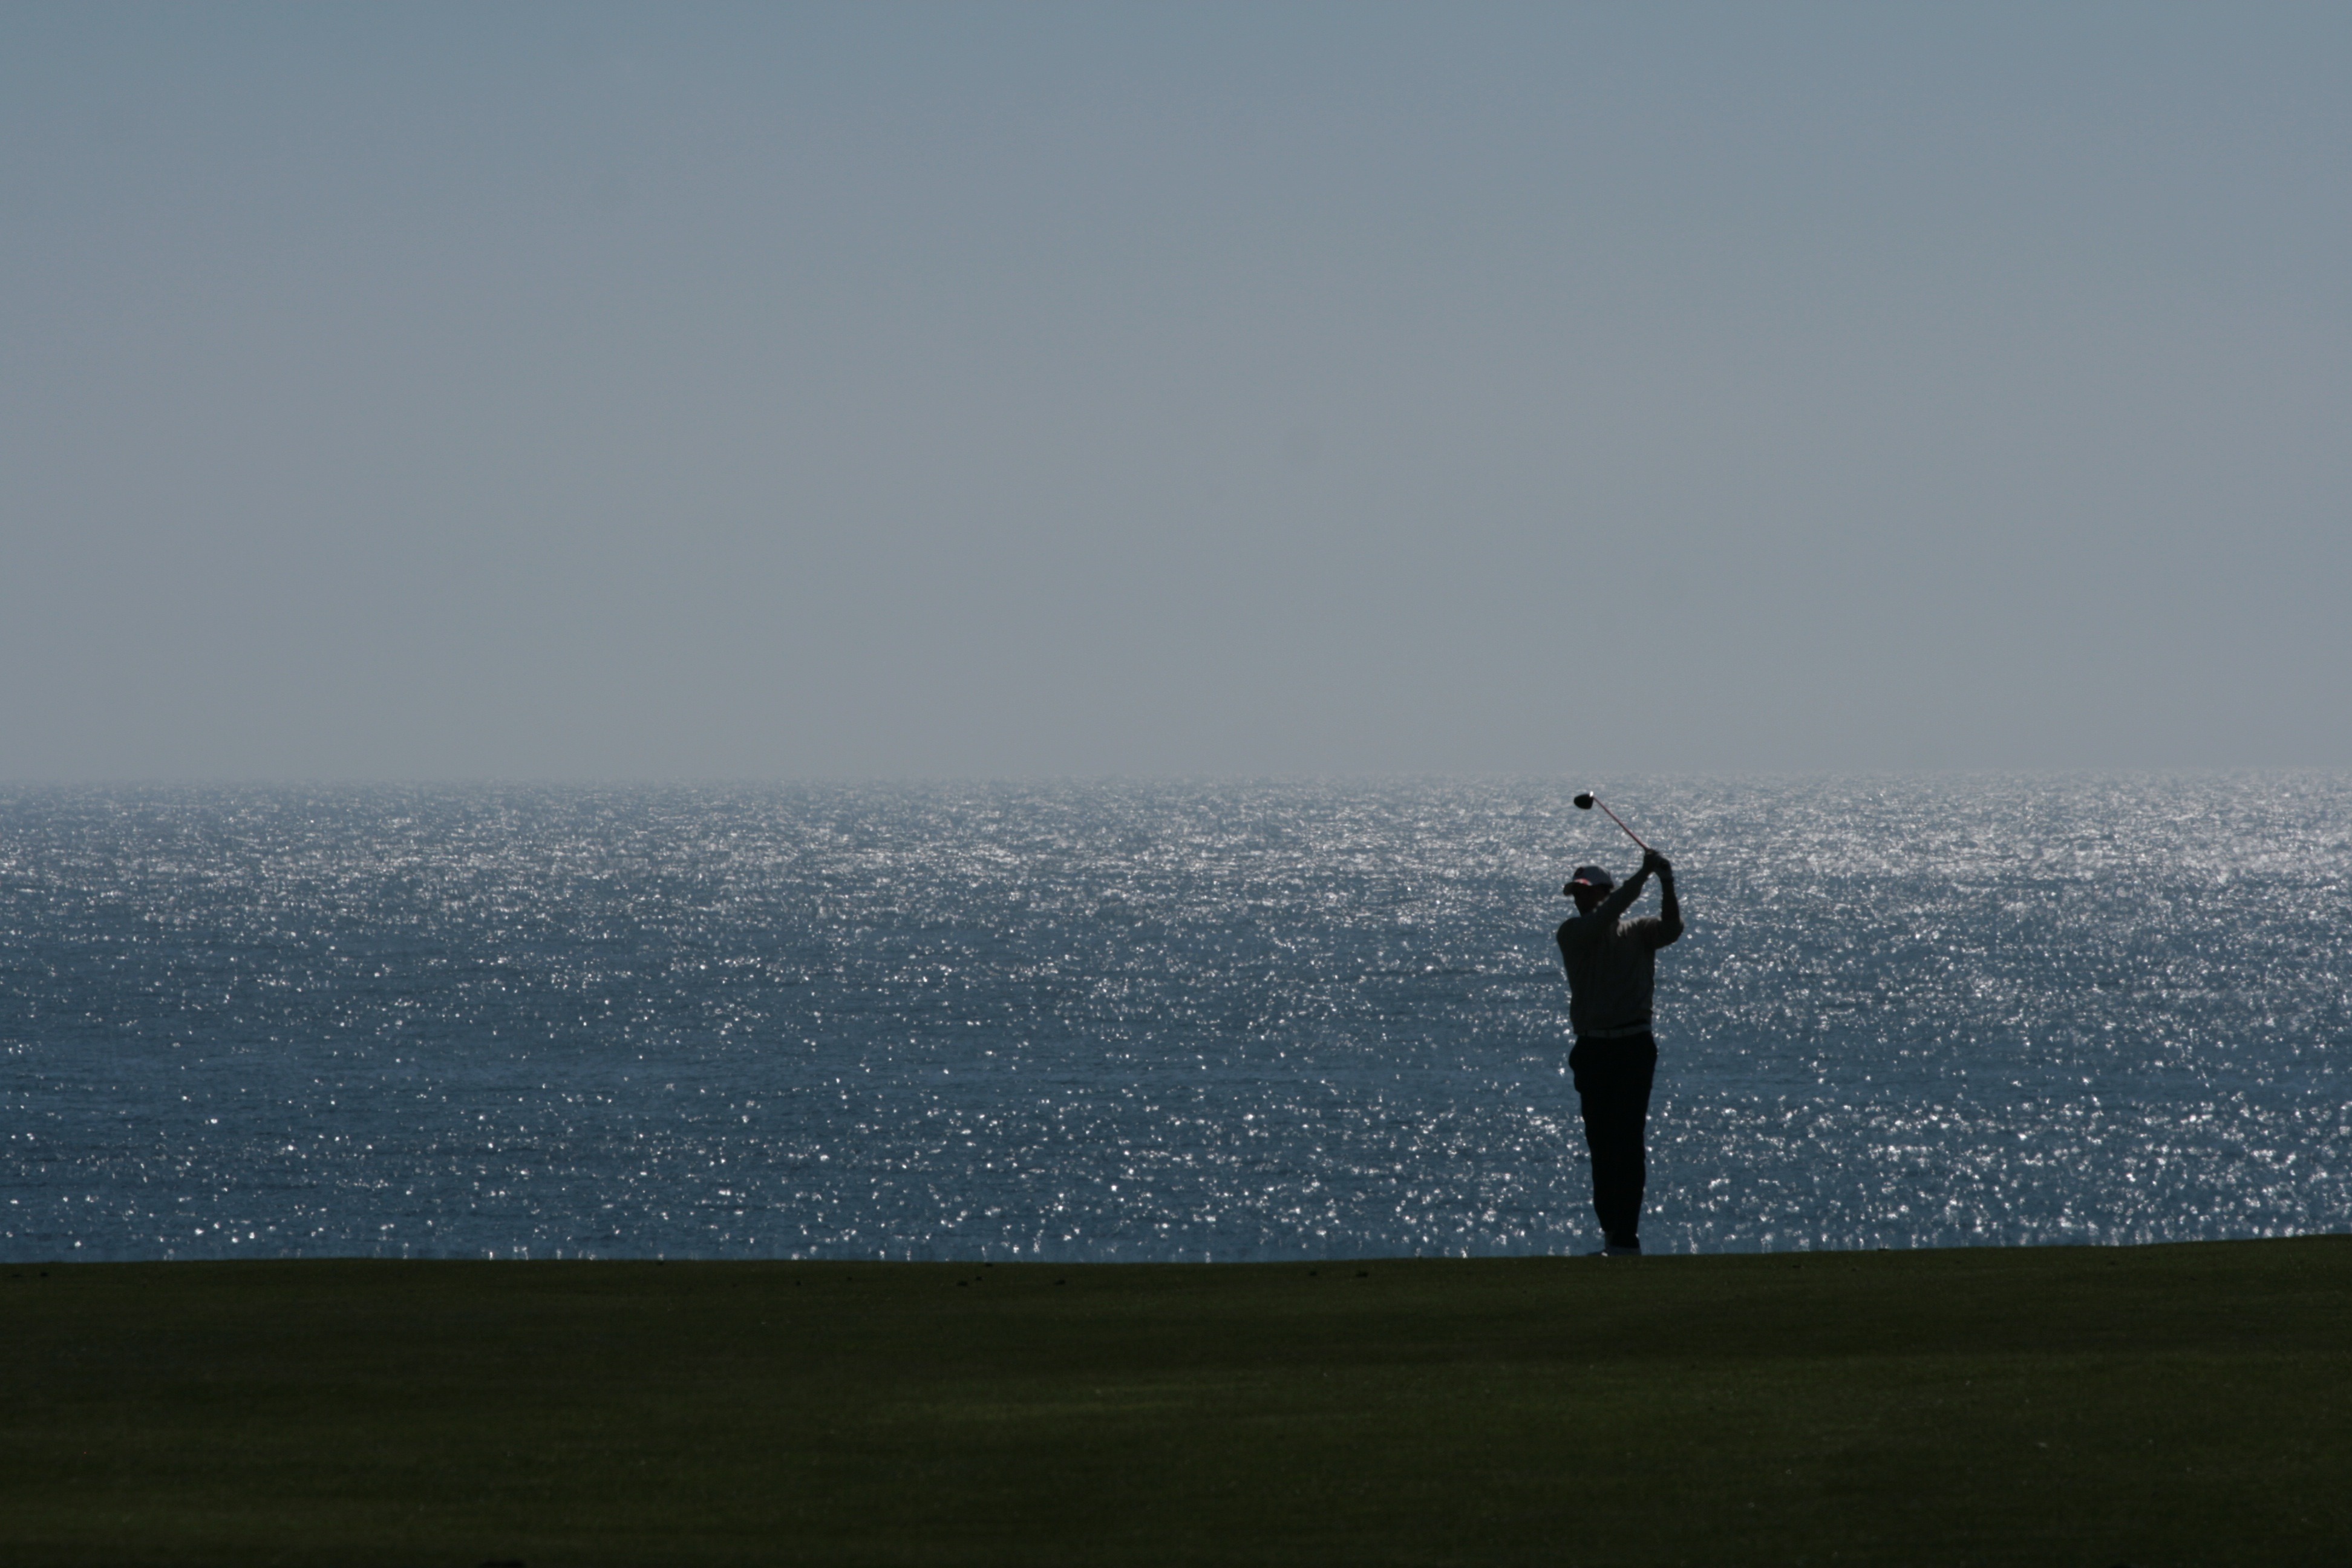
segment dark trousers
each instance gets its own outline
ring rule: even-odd
[[[1653,1036],[1647,1034],[1601,1040],[1580,1040],[1570,1052],[1570,1064],[1578,1093],[1592,1170],[1594,1210],[1609,1242],[1622,1246],[1637,1244],[1640,1212],[1646,1182],[1645,1125],[1658,1050]]]

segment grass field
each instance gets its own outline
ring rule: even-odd
[[[10,1266],[0,1274],[0,1562],[37,1563],[454,1564],[1306,1563],[2323,1564],[2352,1563],[2352,1237],[2214,1245],[1597,1260],[1389,1261],[1250,1266],[297,1262]]]

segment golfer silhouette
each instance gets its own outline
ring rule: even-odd
[[[1681,936],[1684,927],[1670,861],[1647,847],[1641,867],[1622,889],[1604,868],[1580,867],[1561,891],[1575,901],[1579,913],[1558,927],[1557,940],[1570,988],[1570,1022],[1576,1039],[1570,1059],[1591,1163],[1594,1208],[1605,1238],[1600,1256],[1639,1256],[1638,1228],[1646,1179],[1645,1126],[1657,1055],[1652,1022],[1655,952]],[[1623,920],[1653,874],[1661,889],[1661,914]]]

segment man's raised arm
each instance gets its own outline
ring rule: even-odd
[[[1650,849],[1645,854],[1641,874],[1655,873],[1660,883],[1662,904],[1657,946],[1668,945],[1681,935],[1684,929],[1672,864],[1666,858]]]
[[[1604,921],[1613,921],[1622,916],[1639,898],[1651,869],[1647,859],[1622,886],[1612,890],[1593,910],[1594,917]]]

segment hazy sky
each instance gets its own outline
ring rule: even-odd
[[[0,778],[619,778],[2352,764],[2352,5],[2057,5],[1203,6],[5,6],[0,34]]]

